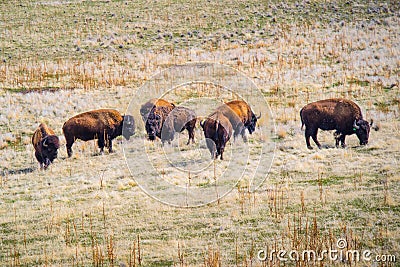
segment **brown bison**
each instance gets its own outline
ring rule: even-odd
[[[123,135],[128,140],[135,132],[135,123],[133,117],[129,115],[122,116],[118,111],[111,109],[100,109],[82,113],[75,116],[66,121],[63,126],[63,131],[66,141],[66,145],[68,156],[71,157],[72,153],[72,146],[76,139],[79,139],[85,141],[98,139],[98,144],[101,154],[105,145],[107,145],[109,152],[112,153],[112,140],[118,136]]]
[[[206,119],[199,123],[203,129],[204,135],[206,139],[206,143],[209,150],[211,154],[212,159],[217,158],[220,154],[220,159],[223,160],[223,155],[226,144],[229,140],[232,135],[232,126],[229,120],[222,112],[217,110]]]
[[[41,123],[34,133],[32,137],[32,143],[34,147],[35,151],[35,156],[39,163],[41,170],[42,168],[46,169],[53,161],[57,157],[59,146],[59,138],[55,134],[53,130],[47,127],[47,124]]]
[[[150,140],[155,140],[156,136],[160,138],[163,143],[166,141],[171,142],[174,138],[175,132],[181,132],[186,129],[188,131],[189,137],[187,144],[189,144],[191,139],[194,144],[194,132],[196,121],[196,115],[194,111],[185,107],[179,107],[160,106],[152,109],[152,111],[150,112],[146,121],[146,131]]]
[[[165,100],[160,98],[161,99],[152,98],[154,99],[151,99],[140,107],[140,113],[144,122],[146,122],[148,116],[152,109],[156,107],[160,107],[163,106],[171,108],[171,109],[175,107],[175,105]]]
[[[240,100],[232,100],[234,101],[227,102],[223,105],[222,105],[216,109],[220,111],[229,119],[234,131],[234,140],[240,133],[244,141],[247,141],[245,134],[246,127],[251,135],[255,130],[256,125],[257,121],[261,116],[261,114],[258,116],[255,115],[248,104],[244,101]]]
[[[301,109],[300,114],[302,125],[302,129],[305,124],[305,136],[307,147],[311,150],[310,139],[310,135],[319,149],[321,146],[317,139],[317,135],[318,129],[325,130],[335,130],[336,147],[338,147],[340,140],[342,148],[346,146],[345,141],[346,135],[356,134],[360,142],[360,145],[366,145],[368,141],[371,124],[364,120],[359,106],[353,102],[349,100],[338,98],[328,99],[315,102],[308,104]]]

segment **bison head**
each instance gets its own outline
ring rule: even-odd
[[[145,128],[148,135],[149,140],[154,141],[156,138],[157,134],[161,132],[162,124],[162,120],[161,116],[152,112],[148,115],[146,122]]]
[[[59,146],[60,148],[59,142],[59,138],[55,135],[51,135],[44,137],[41,141],[41,152],[42,156],[45,160],[44,164],[45,168],[56,158],[57,158],[58,152]]]
[[[125,115],[124,117],[123,115],[123,128],[122,135],[128,140],[129,140],[131,136],[135,134],[135,124],[133,116],[129,115]]]
[[[358,119],[360,120],[355,120],[353,124],[353,130],[356,134],[360,141],[360,145],[366,145],[368,142],[369,135],[370,129],[370,124],[366,121],[362,119]]]
[[[259,116],[256,116],[253,112],[252,114],[251,120],[250,122],[247,126],[247,128],[250,134],[252,134],[255,130],[256,125],[257,121],[261,116],[261,112]]]
[[[175,130],[174,123],[174,119],[171,113],[173,112],[171,112],[167,117],[162,125],[162,130],[160,138],[161,138],[162,142],[167,141],[169,142],[173,140],[174,138]]]

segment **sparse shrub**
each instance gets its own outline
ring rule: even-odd
[[[285,129],[281,128],[280,127],[277,131],[277,137],[280,139],[285,139],[287,136],[287,131]]]

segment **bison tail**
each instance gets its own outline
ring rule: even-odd
[[[218,132],[219,122],[217,119],[215,122],[215,129],[214,140],[218,140]]]
[[[301,109],[300,112],[300,116],[302,124],[301,126],[301,130],[303,130],[304,125],[305,125],[302,114],[303,109]]]
[[[68,126],[67,127],[67,123],[69,121],[64,122],[62,129],[63,133],[65,134],[66,131]]]

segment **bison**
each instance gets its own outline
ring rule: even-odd
[[[112,153],[112,140],[118,136],[123,135],[128,141],[135,132],[135,125],[134,118],[130,115],[126,115],[122,116],[118,111],[111,109],[100,109],[82,113],[75,116],[66,121],[63,126],[63,131],[66,141],[66,145],[68,157],[71,157],[72,153],[72,146],[76,139],[79,139],[85,141],[98,139],[98,145],[102,154],[104,146],[107,145],[109,152]]]
[[[261,116],[261,114],[258,116],[255,115],[248,104],[242,100],[232,100],[234,101],[227,102],[223,105],[222,105],[216,109],[220,111],[224,114],[224,116],[228,118],[233,128],[234,132],[234,140],[240,133],[244,141],[247,141],[245,134],[246,127],[251,135],[255,130],[256,125],[257,121]]]
[[[220,160],[223,160],[223,155],[226,144],[232,136],[232,126],[229,120],[221,111],[218,110],[213,113],[206,119],[199,123],[203,129],[204,135],[206,139],[206,143],[209,150],[211,154],[212,159],[217,159],[220,154]]]
[[[317,135],[318,129],[325,130],[335,130],[336,147],[339,147],[339,140],[343,149],[346,145],[345,140],[346,135],[356,134],[360,142],[360,145],[366,145],[368,141],[371,123],[369,123],[363,119],[360,107],[352,101],[340,98],[330,99],[322,100],[311,103],[308,104],[301,109],[300,114],[302,125],[302,129],[305,124],[305,134],[306,144],[309,149],[313,149],[310,143],[310,135],[319,149],[321,146],[317,139]]]
[[[34,133],[32,137],[32,143],[34,147],[35,151],[35,156],[39,163],[41,170],[42,168],[46,169],[53,161],[57,157],[59,146],[60,148],[59,142],[59,138],[55,134],[53,130],[47,127],[47,124],[41,123]]]
[[[176,106],[174,104],[169,102],[166,100],[159,98],[161,99],[152,98],[154,99],[151,99],[147,102],[141,106],[140,111],[141,117],[142,115],[143,122],[146,122],[148,116],[152,110],[153,108],[158,107],[164,106],[172,109]]]
[[[169,113],[172,111],[173,107],[163,106],[159,106],[161,107],[156,107],[152,109],[150,113],[149,113],[145,122],[145,127],[149,140],[154,141],[158,137],[162,140],[163,144],[166,141],[170,142],[174,139],[173,132],[173,122],[170,120],[165,123]],[[163,129],[163,137],[161,135]]]
[[[194,144],[194,132],[196,121],[196,115],[194,111],[185,107],[177,106],[178,107],[160,106],[152,109],[152,111],[150,112],[146,121],[146,131],[150,140],[155,140],[156,136],[160,138],[163,143],[166,141],[171,142],[174,138],[175,132],[181,132],[186,129],[188,131],[189,137],[187,144],[189,144],[191,139]]]

